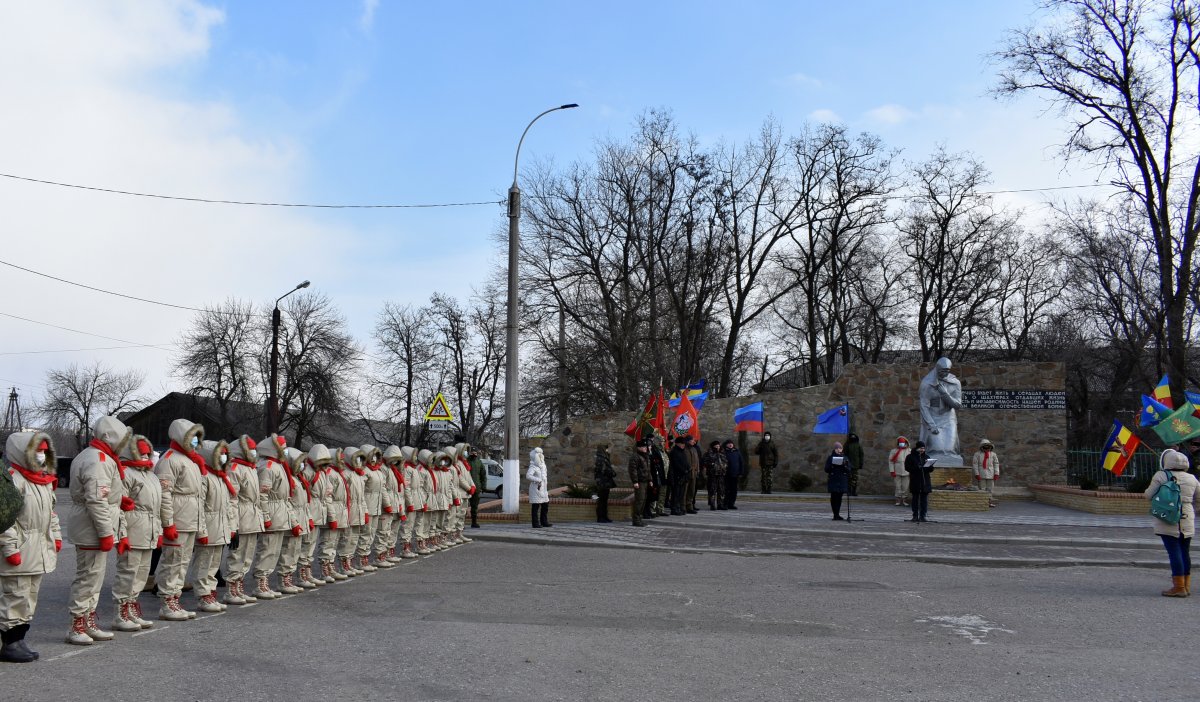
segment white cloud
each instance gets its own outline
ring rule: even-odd
[[[821,80],[801,72],[796,72],[786,77],[785,81],[789,84],[819,89],[824,87]]]
[[[892,104],[886,104],[867,111],[865,114],[865,119],[871,122],[887,125],[897,125],[908,121],[912,119],[917,115],[910,110],[900,105]]]
[[[376,10],[379,4],[379,0],[363,0],[363,7],[359,22],[360,27],[364,32],[368,32],[372,29]]]
[[[831,124],[842,123],[844,120],[834,110],[823,108],[811,112],[808,117],[810,121],[817,123]]]

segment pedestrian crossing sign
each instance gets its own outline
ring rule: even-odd
[[[424,416],[425,420],[430,421],[453,421],[454,418],[449,409],[448,403],[441,392],[438,392],[433,402]]]

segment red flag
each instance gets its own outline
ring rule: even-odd
[[[665,419],[665,409],[667,405],[664,388],[660,385],[657,397],[657,404],[655,416],[650,425],[661,436],[665,439],[668,435]]]
[[[674,436],[692,435],[698,442],[701,437],[698,425],[698,412],[688,396],[685,394],[680,396],[680,401],[676,409],[676,414],[672,426],[672,432]]]
[[[648,429],[661,429],[663,422],[663,413],[661,401],[661,389],[651,394],[642,413],[633,420],[628,426],[624,433],[639,442]]]

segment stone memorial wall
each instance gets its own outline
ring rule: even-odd
[[[764,402],[764,424],[778,446],[780,462],[775,474],[775,491],[787,491],[789,474],[801,471],[814,479],[812,491],[825,491],[823,465],[834,441],[844,440],[845,436],[811,434],[817,415],[844,402],[850,404],[852,428],[863,444],[866,466],[860,474],[860,494],[891,494],[892,488],[886,457],[900,434],[915,442],[921,429],[917,399],[917,387],[933,363],[882,365],[852,364],[831,384],[724,399],[709,399],[699,415],[704,447],[712,440],[733,438],[733,409],[758,401]],[[1066,446],[1065,371],[1062,363],[956,363],[952,371],[962,383],[965,408],[957,412],[962,457],[968,467],[982,437],[993,441],[1002,463],[1002,475],[997,487],[1024,487],[1031,484],[1062,482]],[[620,486],[629,484],[625,468],[633,443],[623,432],[637,412],[628,411],[576,418],[548,437],[522,441],[522,470],[531,446],[542,444],[551,473],[551,485],[591,481],[596,445],[609,443]],[[750,476],[749,490],[757,492],[759,475],[753,449],[761,437],[748,433]]]

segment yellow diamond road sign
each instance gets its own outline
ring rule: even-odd
[[[454,418],[449,409],[448,403],[440,391],[438,392],[433,402],[423,418],[428,421],[453,421]]]

